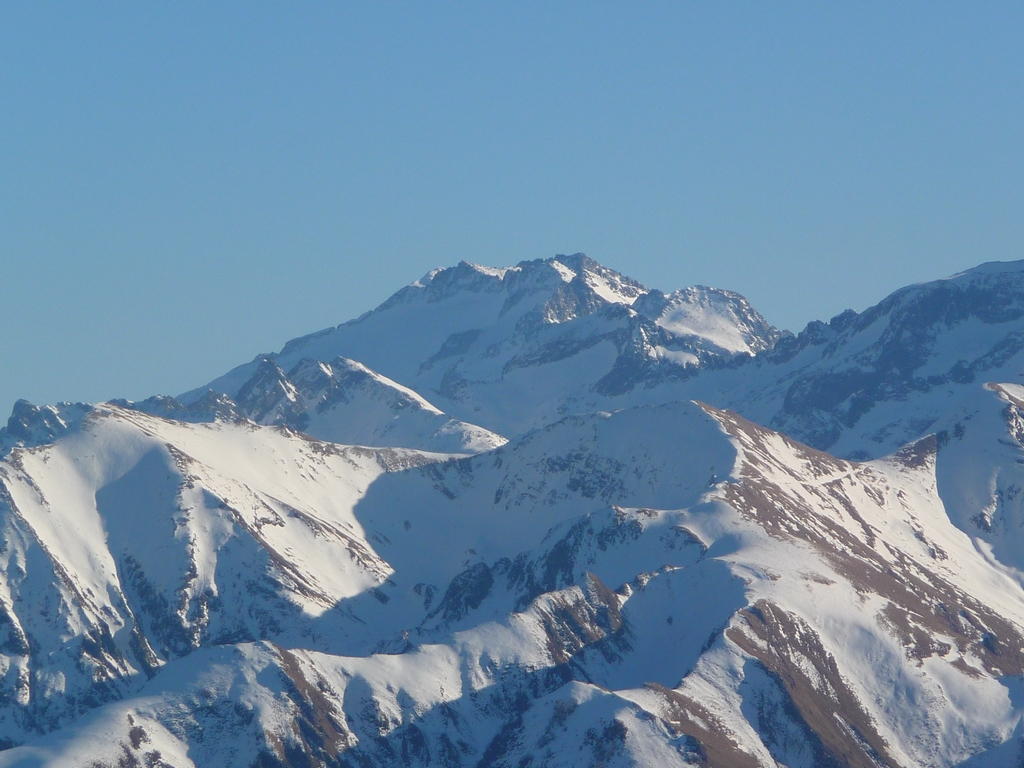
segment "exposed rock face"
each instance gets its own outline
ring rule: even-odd
[[[5,766],[751,766],[1007,766],[1024,760],[1024,579],[1024,389],[1015,341],[1024,313],[1019,265],[987,265],[942,282],[907,288],[860,315],[847,313],[791,336],[772,330],[737,294],[700,287],[661,295],[578,255],[494,270],[466,264],[432,273],[359,320],[288,344],[187,397],[39,408],[20,401],[0,442],[0,767]],[[386,376],[347,357],[375,334]],[[478,428],[434,407],[425,395],[480,416]],[[519,425],[509,441],[486,428]]]

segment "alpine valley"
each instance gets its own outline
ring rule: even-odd
[[[40,406],[19,400],[0,436],[0,766],[231,768],[420,766],[533,768],[567,766],[992,767],[1024,765],[1024,262],[989,263],[943,280],[903,288],[861,314],[849,311],[794,334],[769,326],[740,294],[702,286],[662,294],[576,253],[499,269],[468,264],[435,270],[356,320],[297,339],[178,397]]]

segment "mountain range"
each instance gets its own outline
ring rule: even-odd
[[[15,405],[0,446],[0,766],[714,766],[1013,766],[1024,758],[1024,262],[988,263],[951,277],[901,289],[869,309],[810,323],[797,334],[773,328],[739,293],[699,286],[663,294],[576,253],[497,269],[467,263],[432,271],[358,319],[296,339],[184,394],[91,404]]]

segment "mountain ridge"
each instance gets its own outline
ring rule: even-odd
[[[599,299],[586,282],[595,263],[580,254],[497,269],[467,264],[432,272],[356,320],[286,343],[279,361],[296,363],[299,355],[331,359],[342,352],[419,393],[456,418],[510,437],[564,415],[694,398],[722,404],[816,446],[854,459],[881,456],[924,434],[950,402],[936,391],[951,384],[954,398],[980,375],[1007,381],[1020,363],[1024,337],[1012,327],[1024,305],[1023,262],[989,262],[944,279],[902,288],[860,314],[849,309],[827,322],[811,321],[797,336],[772,328],[738,293],[695,287],[665,295],[601,267],[602,280],[628,286],[615,302]],[[432,328],[439,316],[447,325],[428,342],[411,342],[385,322],[396,306],[406,312],[421,303],[427,313],[412,324]],[[212,388],[232,396],[252,374],[263,356],[181,397],[186,402]],[[714,326],[731,326],[724,347],[714,339]],[[924,412],[909,419],[898,404],[904,402]],[[589,291],[583,301],[568,288],[575,284]],[[376,347],[371,361],[359,357],[368,345]],[[968,357],[944,360],[962,347]],[[509,303],[521,313],[509,324]],[[983,354],[969,356],[974,346],[985,346]],[[506,279],[515,287],[503,299]],[[560,258],[582,270],[574,273]]]

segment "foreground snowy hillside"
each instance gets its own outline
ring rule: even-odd
[[[391,571],[366,542],[351,509],[374,478],[384,472],[445,458],[409,450],[342,447],[251,424],[188,425],[114,407],[98,407],[52,445],[14,450],[0,466],[4,581],[0,591],[2,647],[8,654],[1,690],[7,705],[0,715],[0,737],[9,743],[49,730],[104,701],[125,696],[168,661],[204,645],[264,638],[308,645],[325,633],[341,638],[349,626],[310,622],[344,599],[378,587]]]
[[[1024,760],[1024,390],[1024,265],[994,264],[898,292],[871,309],[811,324],[798,336],[774,330],[737,293],[705,288],[655,292],[578,254],[496,270],[467,264],[430,274],[358,320],[296,341],[186,395],[96,404],[16,405],[0,447],[0,766],[788,766],[1011,766]]]
[[[568,419],[480,457],[440,462],[424,454],[338,450],[321,453],[302,437],[263,427],[180,425],[127,411],[100,412],[50,447],[14,453],[19,471],[7,470],[8,516],[22,543],[7,570],[12,604],[53,605],[43,616],[10,610],[12,682],[8,739],[65,725],[37,743],[0,754],[0,765],[160,760],[171,765],[337,764],[344,765],[518,764],[763,765],[954,765],[974,755],[998,766],[1018,749],[1024,589],[947,519],[934,482],[934,441],[878,463],[849,465],[719,410],[678,404]],[[132,525],[130,514],[143,507],[149,525]],[[112,700],[76,724],[74,714]]]

